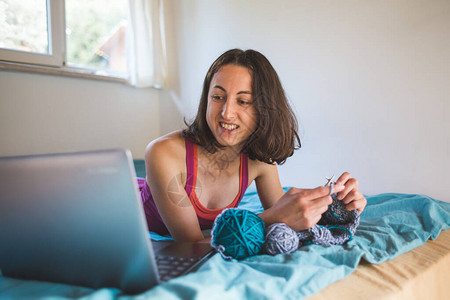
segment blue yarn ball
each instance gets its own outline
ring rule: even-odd
[[[248,210],[231,208],[223,211],[215,220],[211,235],[212,235],[211,244],[225,259],[233,259],[231,258],[242,259],[257,254],[261,249],[265,241],[264,235],[265,229],[265,224],[256,214]]]

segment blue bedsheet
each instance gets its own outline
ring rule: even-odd
[[[148,298],[163,299],[228,299],[233,298],[244,299],[297,299],[306,297],[319,291],[328,285],[349,275],[357,266],[362,258],[371,263],[379,263],[389,260],[422,244],[429,239],[435,239],[441,231],[450,228],[450,203],[441,202],[423,195],[391,194],[367,196],[368,206],[361,216],[360,225],[353,239],[344,246],[325,247],[314,245],[303,246],[296,253],[273,256],[263,255],[251,257],[241,261],[225,261],[217,254],[204,264],[197,272],[162,284],[136,297],[136,299]],[[0,297],[22,298],[27,297],[52,297],[52,299],[72,298],[97,299],[132,299],[133,297],[124,296],[118,289],[106,289],[94,290],[87,288],[33,281],[26,281],[0,277]],[[248,189],[241,206],[257,212],[262,210],[255,189]]]

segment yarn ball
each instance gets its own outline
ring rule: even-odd
[[[229,209],[225,209],[220,215],[216,217],[211,234],[211,245],[226,259],[242,259],[257,254],[261,250],[265,240],[264,239],[265,224],[256,214],[248,210],[231,208]]]
[[[267,229],[265,237],[267,242],[264,245],[264,251],[270,255],[274,255],[282,253],[292,253],[297,250],[300,244],[298,236],[296,232],[284,223],[277,223],[270,225]]]

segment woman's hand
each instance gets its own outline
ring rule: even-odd
[[[267,209],[259,215],[264,222],[268,226],[274,223],[284,223],[296,231],[305,230],[310,228],[317,224],[324,212],[327,211],[328,207],[332,202],[330,194],[330,187],[321,186],[314,189],[304,189],[292,188],[287,192],[271,207]],[[344,186],[337,184],[333,187],[335,192],[343,192]]]
[[[354,178],[352,178],[350,173],[344,172],[339,178],[336,182],[336,186],[344,186],[343,190],[337,193],[337,199],[342,200],[345,205],[347,210],[358,210],[360,214],[364,209],[367,203],[367,200],[359,190],[358,185],[358,181]]]

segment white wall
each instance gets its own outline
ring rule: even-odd
[[[449,202],[447,177],[450,169],[450,112],[450,1],[443,0],[325,1],[192,0],[186,1],[166,0],[171,94],[152,89],[137,89],[116,83],[0,70],[0,156],[122,147],[130,148],[136,158],[143,158],[145,145],[151,140],[183,125],[177,107],[190,119],[195,115],[205,73],[215,58],[226,50],[236,47],[257,49],[266,55],[277,70],[300,122],[303,147],[279,169],[283,186],[313,187],[323,183],[326,176],[347,170],[360,180],[361,190],[367,194],[390,192],[421,193]]]
[[[160,122],[159,99],[161,92],[154,89],[136,89],[123,84],[93,80],[8,71],[1,70],[0,75],[0,156],[79,151],[121,147],[131,149],[134,158],[143,158],[145,147],[148,142],[160,135]]]
[[[300,123],[303,147],[279,169],[283,186],[313,187],[324,183],[324,176],[350,171],[359,180],[361,190],[367,194],[394,192],[426,194],[441,200],[450,201],[448,190],[448,176],[450,168],[450,100],[450,0],[377,0],[329,1],[191,0],[186,1],[167,1],[167,8],[174,21],[174,35],[171,42],[177,47],[171,54],[177,62],[177,68],[172,73],[174,90],[180,99],[183,112],[190,118],[194,116],[200,95],[204,75],[215,58],[230,48],[253,48],[265,54],[278,72],[290,100],[297,113]]]

